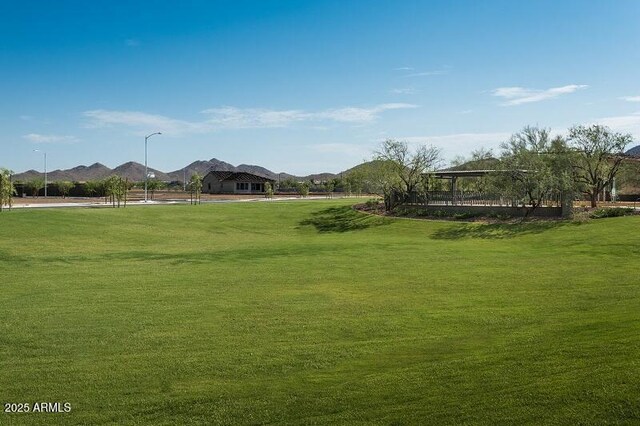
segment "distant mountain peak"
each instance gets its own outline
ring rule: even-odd
[[[245,172],[273,179],[277,179],[279,175],[284,179],[291,178],[302,181],[320,177],[329,179],[338,175],[327,173],[320,173],[307,176],[294,176],[284,172],[276,173],[260,165],[242,164],[237,166],[215,158],[208,160],[197,160],[182,168],[168,173],[149,167],[148,171],[153,173],[157,179],[165,181],[179,181],[188,180],[195,172],[202,176],[213,170],[220,171]],[[134,161],[128,161],[112,169],[99,162],[95,162],[89,166],[81,165],[65,170],[56,170],[48,173],[48,179],[51,183],[57,180],[84,181],[103,179],[113,174],[119,175],[133,181],[144,181],[144,165]],[[36,170],[28,170],[28,171],[14,175],[14,180],[29,180],[43,176],[43,172]]]

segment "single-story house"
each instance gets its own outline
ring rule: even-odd
[[[210,171],[203,179],[202,192],[213,194],[224,193],[247,194],[265,194],[265,183],[270,183],[273,187],[275,180],[245,172],[217,171]]]

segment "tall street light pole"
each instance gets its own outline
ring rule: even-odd
[[[159,132],[156,132],[145,136],[145,177],[144,198],[145,204],[148,200],[147,196],[148,192],[147,190],[148,182],[148,177],[147,156],[147,142],[149,138],[155,135],[160,135],[163,133]]]
[[[43,151],[37,149],[32,150],[35,152],[40,152],[43,154],[44,158],[44,197],[47,198],[47,188],[48,184],[47,179],[47,153]]]

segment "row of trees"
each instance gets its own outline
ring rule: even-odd
[[[34,178],[22,183],[22,188],[25,193],[28,193],[36,198],[42,189],[43,190],[45,186],[45,181],[41,178]],[[76,183],[69,181],[56,181],[47,184],[49,188],[53,187],[57,189],[58,193],[64,198],[68,196],[70,192],[74,187]]]
[[[536,127],[526,127],[520,132],[513,135],[510,140],[502,145],[503,152],[500,158],[499,168],[505,172],[505,177],[496,181],[501,185],[500,189],[509,193],[524,193],[528,197],[529,203],[533,208],[538,207],[543,199],[553,193],[563,193],[573,199],[574,195],[581,193],[587,196],[592,208],[597,206],[599,196],[606,189],[611,187],[625,159],[623,150],[632,140],[631,134],[614,133],[605,126],[594,125],[590,126],[575,126],[570,128],[567,136],[551,137],[549,130]]]
[[[273,187],[271,187],[272,191],[287,192],[294,192],[301,196],[306,196],[310,193],[325,193],[330,199],[336,191],[349,195],[360,195],[371,192],[367,190],[367,183],[366,178],[368,171],[363,170],[358,166],[344,176],[340,176],[325,180],[320,182],[316,180],[299,181],[289,178],[281,181]]]
[[[572,201],[574,194],[582,193],[588,197],[593,208],[597,206],[599,194],[611,186],[618,173],[625,170],[624,148],[632,141],[631,135],[616,133],[604,126],[573,126],[566,136],[551,136],[549,129],[527,126],[501,145],[502,154],[496,159],[491,151],[481,150],[474,152],[471,159],[474,168],[496,170],[486,177],[474,180],[475,189],[481,192],[493,191],[514,199],[521,199],[532,211],[554,195],[561,194]],[[406,142],[388,140],[383,142],[361,179],[361,183],[370,191],[384,197],[386,210],[390,210],[409,199],[411,194],[437,189],[443,183],[435,181],[430,173],[442,164],[440,150],[432,146],[420,146],[412,151]],[[457,159],[458,166],[466,162]],[[627,171],[627,175],[635,175]]]
[[[137,185],[135,183],[117,175],[113,175],[105,179],[90,181],[84,183],[84,190],[88,196],[92,196],[105,197],[105,202],[109,202],[115,207],[125,207],[128,199],[128,192]],[[0,169],[0,210],[5,206],[12,206],[12,198],[15,194],[15,188],[11,178],[11,171],[4,169]],[[188,190],[191,194],[191,204],[200,204],[202,185],[202,177],[195,173],[191,178],[188,186]],[[50,184],[56,187],[62,196],[66,197],[75,184],[69,181],[60,181]],[[33,191],[34,197],[44,186],[44,181],[40,184],[40,180],[36,179],[23,184],[23,189]],[[162,185],[155,185],[156,180],[149,180],[147,186],[152,195]]]
[[[113,181],[113,176],[100,180],[94,180],[83,183],[85,193],[89,196],[104,196],[106,192],[106,185]],[[21,183],[23,192],[35,197],[44,189],[45,184],[43,178],[34,178]],[[70,181],[56,181],[48,184],[49,188],[56,188],[60,196],[66,198],[77,183]],[[156,179],[149,179],[147,185],[152,197],[156,191],[167,187],[166,183]],[[144,188],[144,182],[131,182],[126,179],[129,183],[129,190],[135,187]]]
[[[310,193],[325,193],[330,198],[334,192],[342,192],[349,195],[353,194],[361,195],[366,187],[363,171],[355,170],[343,178],[337,177],[320,182],[311,180],[300,182],[290,178],[282,181],[278,184],[274,185],[269,184],[265,186],[265,195],[272,197],[276,191],[288,191],[295,192],[301,196],[306,196]],[[106,189],[107,181],[112,177],[105,179],[88,181],[81,184],[76,182],[66,181],[55,181],[48,184],[49,189],[56,188],[59,195],[67,198],[75,186],[80,186],[80,193],[87,196],[110,197]],[[22,182],[18,182],[20,189],[26,194],[37,197],[44,187],[44,180],[40,178],[35,178]],[[184,189],[181,183],[172,185],[157,179],[148,179],[147,184],[147,189],[152,200],[154,199],[155,192],[164,189]],[[186,191],[193,194],[195,199],[196,193],[201,194],[201,185],[202,177],[195,172],[185,186]],[[140,182],[128,181],[128,189],[136,188],[140,189],[144,188],[144,181]],[[195,188],[199,179],[200,189]]]

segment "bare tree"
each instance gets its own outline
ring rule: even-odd
[[[614,133],[608,127],[599,125],[590,126],[575,126],[570,129],[568,139],[570,146],[575,152],[572,158],[572,166],[576,183],[580,185],[583,192],[589,196],[592,207],[597,207],[598,195],[611,185],[621,166],[625,146],[632,142],[632,136],[628,134]]]

